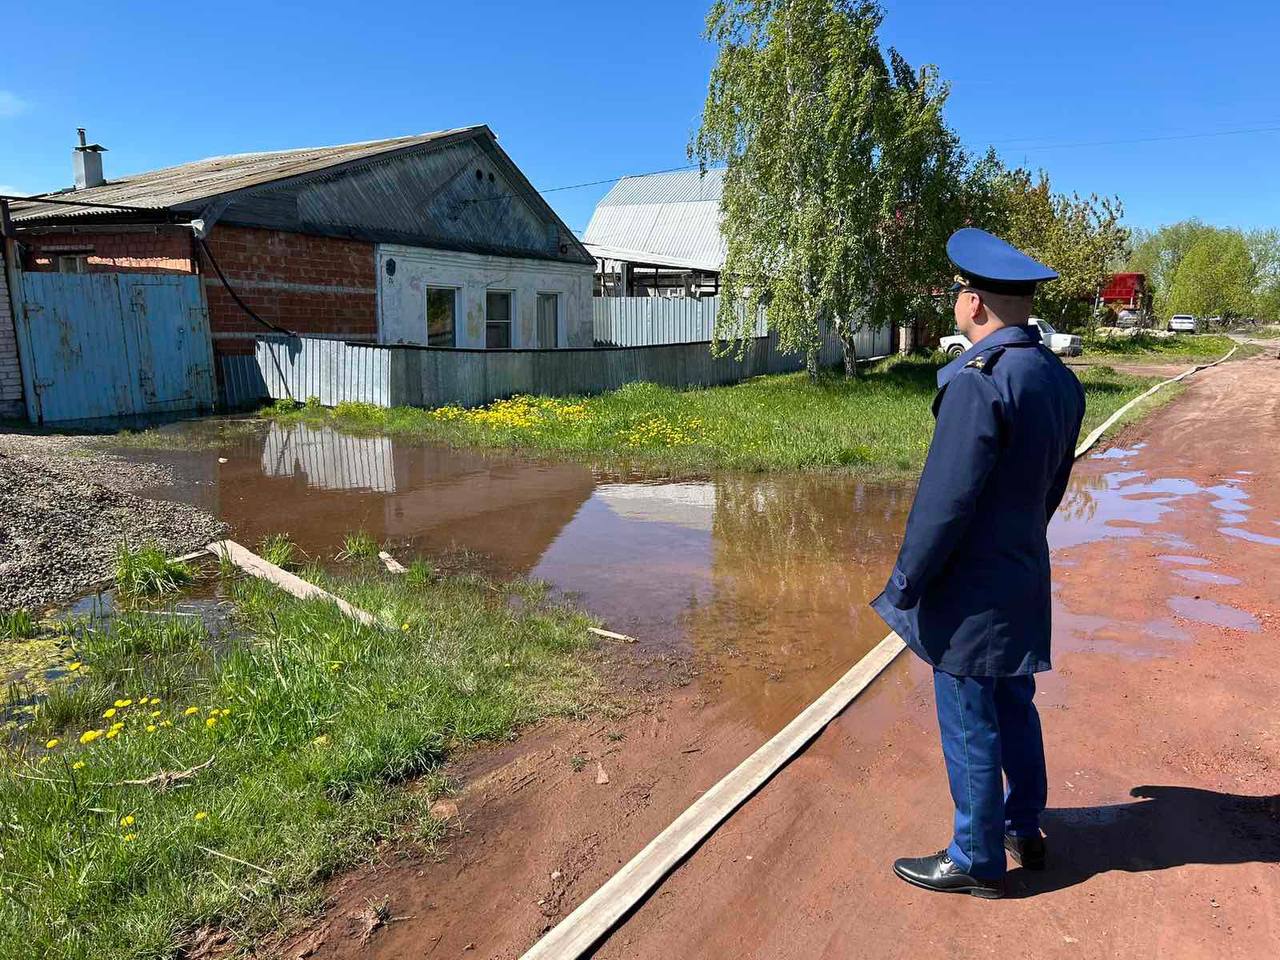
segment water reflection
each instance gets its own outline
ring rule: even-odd
[[[727,665],[720,675],[724,697],[761,728],[779,728],[884,635],[885,628],[867,606],[893,564],[912,490],[829,477],[737,478],[675,483],[594,474],[588,467],[344,435],[325,428],[272,425],[261,432],[238,436],[222,449],[190,452],[184,470],[193,482],[179,492],[227,520],[233,536],[250,545],[275,532],[288,532],[308,554],[331,558],[348,532],[361,527],[405,556],[469,552],[496,575],[526,575],[543,579],[602,618],[610,628],[640,638],[643,652],[697,653]]]

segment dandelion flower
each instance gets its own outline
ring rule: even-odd
[[[132,815],[126,815],[120,819],[119,824],[122,827],[131,827],[136,821],[135,817]]]
[[[72,770],[78,770],[84,768],[86,762],[82,760],[77,760],[72,766]]]
[[[67,669],[68,671],[73,672],[79,670],[83,666],[83,662],[78,661],[68,664]]]
[[[133,704],[133,699],[117,699],[114,703],[115,708],[127,708]]]
[[[160,722],[159,726],[164,727],[172,727],[172,721],[168,719],[165,719]]]
[[[123,729],[125,725],[123,722],[116,721],[112,724],[110,729],[112,730],[119,731]]]
[[[124,842],[133,842],[137,837],[137,833],[128,833],[121,836]]]
[[[313,739],[312,744],[319,746],[326,746],[330,741],[329,735],[325,734]]]
[[[208,815],[207,811],[202,810],[194,813],[194,821],[202,821],[207,819]]]
[[[110,740],[118,736],[121,731],[117,728],[113,728],[107,731],[105,735],[106,739]]]
[[[118,710],[114,707],[106,709],[102,715],[103,719],[104,718],[110,719],[116,715],[117,711]]]
[[[223,708],[220,712],[223,717],[225,717],[231,714],[231,710],[228,708]]]
[[[410,628],[410,623],[406,622],[402,624],[402,631],[408,631]]]
[[[80,736],[79,741],[82,744],[88,744],[103,736],[103,731],[95,729],[87,731]]]
[[[52,738],[47,740],[45,744],[45,749],[51,750],[57,747],[60,742],[60,738]]]
[[[189,716],[199,713],[200,707],[192,706],[187,708],[184,712],[184,716]]]
[[[205,719],[205,724],[207,728],[212,728],[217,722],[217,717],[211,716]]]
[[[151,711],[149,715],[151,718],[155,718],[161,716],[162,712],[163,711],[157,710]]]
[[[154,724],[148,724],[145,729],[149,733],[154,733],[159,728]]]
[[[342,663],[335,662],[330,664],[330,670],[335,672],[341,669]]]

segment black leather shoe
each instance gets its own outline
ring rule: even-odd
[[[1046,845],[1044,837],[1040,835],[1029,837],[1023,837],[1007,834],[1004,838],[1004,844],[1005,848],[1012,858],[1025,869],[1035,871],[1044,870],[1046,865]]]
[[[933,856],[916,858],[901,858],[895,861],[893,867],[895,874],[905,881],[918,887],[937,892],[967,893],[973,896],[988,899],[997,899],[1003,896],[1003,884],[1001,880],[987,880],[976,878],[962,872],[944,850]]]

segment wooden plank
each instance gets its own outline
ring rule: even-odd
[[[603,938],[631,909],[710,834],[834,719],[907,647],[896,633],[890,633],[832,686],[782,730],[706,792],[600,888],[524,954],[521,960],[575,960]],[[1178,376],[1162,382],[1120,408],[1089,435],[1074,453],[1080,458],[1122,414],[1160,388],[1229,359],[1235,349],[1213,363],[1196,366]]]
[[[407,569],[386,551],[380,551],[378,555],[381,560],[388,571],[392,573],[401,574],[407,573]]]
[[[524,960],[570,960],[584,953],[617,923],[647,891],[657,884],[718,826],[847,706],[905,647],[896,634],[891,633],[793,721],[700,797],[626,865],[524,955]]]
[[[333,603],[347,616],[369,626],[377,626],[377,621],[372,615],[351,605],[346,601],[265,560],[232,540],[220,540],[207,545],[206,550],[220,558],[226,558],[250,574],[269,581],[296,597],[303,599],[323,598]]]
[[[588,627],[588,632],[604,638],[627,643],[634,643],[638,642],[635,638],[625,635],[594,627]]]

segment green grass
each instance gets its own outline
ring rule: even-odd
[[[265,537],[260,543],[258,553],[268,562],[287,570],[294,570],[298,565],[299,552],[296,545],[287,534],[281,533]]]
[[[422,565],[413,576],[394,576],[366,562],[320,583],[378,617],[378,627],[359,625],[322,600],[298,601],[263,581],[236,578],[223,586],[236,608],[234,637],[209,638],[199,619],[145,610],[78,624],[66,642],[65,659],[82,665],[54,684],[33,719],[0,758],[3,860],[0,864],[0,956],[75,960],[169,958],[190,947],[194,931],[206,925],[234,930],[242,949],[259,933],[318,906],[322,882],[337,870],[370,855],[381,840],[431,844],[440,828],[426,810],[444,788],[438,765],[459,744],[510,736],[519,725],[546,716],[590,709],[598,690],[586,656],[588,619],[563,607],[509,603],[507,590],[474,578],[437,579]]]
[[[1219,359],[1236,346],[1235,342],[1225,335],[1208,334],[1200,335],[1180,335],[1160,338],[1141,334],[1123,337],[1089,337],[1085,339],[1083,359],[1109,359],[1130,362],[1205,362]]]
[[[896,358],[874,366],[856,381],[829,375],[812,384],[804,374],[765,376],[732,386],[681,391],[639,382],[589,399],[512,398],[477,410],[396,408],[388,410],[365,404],[345,404],[331,410],[275,405],[263,413],[289,422],[326,423],[355,433],[385,433],[462,446],[501,448],[587,460],[611,466],[659,470],[675,475],[694,475],[725,469],[746,472],[798,470],[839,471],[870,477],[903,477],[919,472],[934,428],[930,408],[938,363],[936,358]],[[1086,430],[1155,381],[1098,367],[1080,372],[1088,403]]]
[[[193,579],[194,573],[191,567],[185,563],[170,559],[162,549],[151,543],[136,548],[122,543],[117,550],[114,572],[115,585],[119,593],[127,598],[155,597],[174,592]]]
[[[0,640],[20,640],[27,639],[37,636],[39,632],[39,625],[36,617],[26,610],[19,609],[0,611]]]

